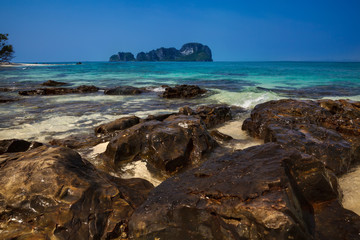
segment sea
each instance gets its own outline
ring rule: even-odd
[[[177,112],[180,107],[187,106],[194,108],[201,105],[214,104],[225,104],[244,108],[246,111],[234,117],[234,120],[218,128],[218,130],[238,140],[238,144],[230,146],[235,149],[242,149],[262,142],[251,138],[241,130],[242,122],[256,105],[264,102],[286,98],[301,99],[347,99],[360,102],[360,62],[84,62],[80,64],[68,63],[38,63],[18,64],[10,66],[0,66],[0,98],[17,100],[12,102],[0,103],[0,140],[14,138],[38,141],[46,143],[55,138],[63,138],[73,134],[88,133],[93,132],[96,126],[125,116],[134,115],[144,118],[149,115]],[[52,96],[19,96],[18,91],[40,88],[42,83],[49,80],[68,83],[70,88],[82,85],[95,85],[101,89],[95,93]],[[360,166],[352,172],[340,178],[340,185],[344,193],[343,206],[360,214]],[[208,90],[204,96],[192,99],[164,99],[158,96],[167,87],[181,84],[197,85]],[[104,94],[104,90],[117,86],[145,87],[150,91],[139,95],[125,96],[112,96]],[[160,180],[152,178],[146,170],[143,161],[127,167],[132,171],[125,171],[123,177],[141,177],[147,179],[156,185],[160,183]],[[106,142],[93,149],[94,156],[105,150]]]

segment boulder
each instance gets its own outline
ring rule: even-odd
[[[40,85],[47,86],[54,86],[52,87],[57,86],[61,86],[68,85],[67,83],[55,81],[53,80],[49,80],[45,82]]]
[[[133,87],[131,86],[121,86],[114,88],[105,90],[104,93],[104,94],[109,95],[135,95],[140,94],[146,91],[145,89]]]
[[[178,85],[174,87],[169,87],[165,88],[165,90],[160,96],[164,98],[192,98],[205,93],[208,91],[195,85]]]
[[[67,147],[73,149],[89,148],[101,143],[105,142],[110,140],[112,136],[104,135],[106,136],[99,136],[99,137],[94,134],[73,134],[61,139],[52,139],[49,143],[50,145]]]
[[[351,165],[359,161],[360,153],[360,103],[356,102],[341,100],[335,101],[331,100],[309,101],[302,101],[287,99],[286,100],[272,101],[262,104],[257,105],[251,113],[251,117],[245,120],[242,128],[248,132],[251,136],[263,139],[267,142],[277,142],[284,146],[290,147],[294,147],[303,152],[314,155],[324,163],[337,174],[341,174],[347,172]]]
[[[218,141],[226,141],[224,142],[232,140],[233,138],[230,136],[220,132],[217,130],[212,130],[210,133],[211,136]]]
[[[105,160],[107,165],[113,168],[118,169],[124,163],[141,159],[146,160],[152,165],[158,169],[163,170],[169,173],[173,173],[189,165],[193,165],[199,163],[204,154],[217,146],[216,141],[210,136],[201,120],[195,116],[173,115],[162,121],[151,120],[143,122],[132,127],[119,132],[118,135],[111,140],[105,152]]]
[[[140,206],[147,196],[149,191],[154,187],[149,182],[139,179],[119,179],[98,171],[88,162],[83,159],[73,150],[67,148],[42,146],[25,153],[8,155],[8,158],[1,160],[0,169],[0,180],[3,184],[0,190],[0,239],[112,239],[127,236],[127,222],[136,207]]]
[[[4,140],[0,140],[0,154],[8,153],[23,152],[24,152],[28,150],[36,148],[43,145],[42,143],[36,142],[31,142],[23,140],[17,139],[8,139]]]
[[[124,117],[116,120],[109,123],[103,124],[95,128],[95,134],[100,134],[98,133],[104,134],[114,132],[119,130],[123,130],[133,126],[139,123],[140,118],[139,118],[135,116],[131,116],[127,117]]]
[[[132,239],[313,239],[316,234],[321,235],[323,222],[318,220],[314,215],[313,205],[325,202],[337,201],[340,195],[334,176],[321,162],[309,155],[302,154],[294,149],[285,149],[273,142],[224,155],[223,157],[214,156],[198,167],[172,177],[166,180],[151,192],[148,198],[140,207],[136,209],[129,222],[130,235]],[[347,226],[343,223],[338,228],[344,227],[353,232],[357,226]],[[349,214],[355,221],[359,221],[360,217],[355,214]]]
[[[88,93],[98,92],[99,88],[92,86],[83,85],[76,88],[42,88],[34,90],[19,91],[19,94],[22,95],[26,96],[39,95],[60,95],[69,94]]]

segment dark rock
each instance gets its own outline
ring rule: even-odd
[[[359,162],[360,152],[360,103],[341,100],[300,101],[285,99],[287,100],[272,101],[262,104],[256,106],[252,112],[251,117],[245,120],[242,128],[247,131],[251,136],[263,139],[267,142],[276,142],[288,147],[294,147],[303,152],[314,155],[322,161],[337,174],[345,173],[353,163]]]
[[[180,169],[187,166],[199,163],[204,153],[208,152],[217,145],[208,132],[200,119],[192,116],[187,116],[181,115],[179,116],[173,115],[162,121],[147,121],[136,125],[120,132],[116,137],[112,139],[107,147],[105,154],[106,164],[113,168],[118,169],[121,164],[125,162],[143,159],[158,169],[171,173],[175,172]]]
[[[103,124],[95,128],[95,134],[101,133],[102,134],[110,133],[115,131],[122,130],[126,129],[135,125],[138,124],[140,119],[138,117],[134,116],[129,116],[131,117],[124,117],[116,120],[109,123]]]
[[[204,89],[201,89],[201,88],[195,85],[178,85],[174,87],[169,87],[165,89],[165,90],[160,96],[164,98],[192,98],[205,93],[208,92]]]
[[[7,88],[5,88],[1,87],[0,90],[0,92],[8,92],[13,91],[11,89]]]
[[[60,95],[69,94],[88,93],[98,92],[99,88],[92,86],[83,85],[76,88],[42,88],[34,90],[24,91],[19,91],[19,94],[22,95],[28,96],[35,95]]]
[[[68,85],[67,83],[61,82],[50,80],[49,80],[45,82],[40,85],[47,86],[61,86]]]
[[[218,141],[229,141],[233,139],[231,136],[225,134],[220,132],[217,130],[212,130],[210,133],[210,135],[216,139]]]
[[[146,89],[133,87],[131,86],[121,86],[114,88],[105,90],[104,93],[104,94],[109,95],[135,95],[140,94],[146,91]]]
[[[96,145],[110,140],[112,136],[104,136],[98,137],[93,134],[73,134],[71,135],[61,139],[52,139],[49,143],[50,145],[67,147],[73,149],[80,149],[85,147],[88,148],[92,147]]]
[[[119,53],[111,56],[109,61],[111,62],[128,61],[135,61],[135,58],[133,54],[129,52],[117,52]]]
[[[83,63],[81,62],[77,62],[76,65],[81,65]]]
[[[170,114],[166,114],[152,115],[148,115],[146,119],[143,120],[145,121],[151,121],[153,120],[162,121],[173,115],[175,115],[175,113],[168,113]]]
[[[338,189],[330,183],[328,175],[332,172],[327,170],[323,164],[309,155],[303,155],[295,150],[286,150],[274,143],[269,143],[228,154],[222,157],[214,157],[205,162],[199,167],[175,176],[166,180],[151,192],[147,200],[135,211],[130,220],[129,225],[130,236],[135,239],[312,239],[322,224],[314,217],[312,204],[319,201],[336,199],[339,194]]]
[[[1,215],[0,222],[1,229],[0,234],[0,239],[108,239],[117,238],[121,235],[127,235],[127,222],[136,207],[140,206],[146,198],[148,193],[153,187],[149,182],[139,179],[119,179],[98,171],[88,162],[84,160],[74,151],[67,148],[51,148],[43,146],[33,150],[19,154],[13,154],[0,163],[0,181],[4,183],[0,189],[0,211]]]
[[[20,99],[14,98],[3,98],[1,95],[0,97],[0,103],[6,103],[18,101]]]
[[[206,124],[207,128],[211,128],[215,126],[223,123],[232,119],[232,115],[231,112],[230,107],[229,107],[225,105],[204,105],[206,106],[201,106],[196,109],[195,114],[201,117],[201,118],[204,122]]]
[[[0,154],[7,153],[24,152],[28,150],[36,148],[43,145],[42,143],[36,142],[29,142],[24,140],[16,139],[7,139],[5,140],[0,140]]]

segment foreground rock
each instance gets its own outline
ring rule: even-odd
[[[105,154],[108,166],[117,169],[124,163],[141,159],[146,160],[152,165],[157,168],[167,172],[172,173],[186,166],[199,163],[203,155],[218,145],[209,134],[200,118],[193,116],[178,115],[173,115],[162,121],[155,120],[143,122],[120,132],[116,137],[112,139],[107,147]]]
[[[131,116],[129,117],[124,117],[116,120],[109,123],[103,124],[95,128],[95,132],[96,134],[100,133],[104,134],[114,132],[119,130],[123,130],[133,126],[139,123],[140,120],[141,119],[135,116]]]
[[[43,146],[21,154],[12,154],[0,160],[0,180],[3,184],[0,190],[0,239],[110,239],[127,236],[127,222],[136,207],[140,205],[146,198],[149,191],[153,187],[149,182],[139,179],[133,179],[125,180],[112,177],[96,170],[91,164],[84,160],[75,152],[67,148],[56,148]]]
[[[347,172],[351,165],[359,162],[360,156],[360,103],[342,100],[336,101],[331,100],[309,101],[288,100],[271,101],[263,104],[257,105],[251,113],[251,117],[244,122],[242,129],[248,131],[251,136],[263,139],[267,142],[277,142],[286,147],[293,147],[303,152],[314,155],[336,173],[339,174]]]
[[[164,98],[192,98],[205,93],[208,92],[204,89],[201,89],[201,88],[195,85],[178,85],[174,87],[169,87],[165,88],[165,90],[160,96]]]
[[[45,82],[40,85],[47,86],[54,86],[52,87],[57,86],[61,86],[68,85],[67,83],[55,81],[53,80],[49,80]]]
[[[287,150],[274,143],[270,143],[254,147],[220,157],[215,157],[207,161],[197,168],[184,172],[165,181],[151,192],[148,199],[133,214],[130,221],[130,234],[133,239],[313,239],[317,236],[322,236],[315,239],[330,239],[321,237],[330,235],[325,231],[335,232],[331,239],[353,239],[360,226],[360,217],[349,211],[344,214],[340,205],[335,205],[340,195],[337,185],[336,177],[319,161],[313,157],[302,154],[295,150]],[[345,224],[345,220],[339,225],[333,225],[331,230],[325,230],[329,226],[324,219],[326,215],[330,216],[330,208],[316,209],[314,214],[314,206],[323,203],[334,203],[332,211],[338,214],[337,219],[349,219],[352,224]]]
[[[19,139],[7,139],[5,140],[0,140],[0,154],[8,153],[23,152],[27,151],[28,150],[36,148],[43,145],[42,143],[36,142],[31,142]]]
[[[99,89],[98,87],[92,86],[83,85],[76,88],[42,88],[34,90],[20,91],[19,92],[20,95],[28,96],[37,95],[60,95],[69,94],[88,93],[93,93],[98,91]]]

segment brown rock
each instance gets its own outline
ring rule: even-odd
[[[140,94],[147,91],[143,88],[138,88],[130,86],[120,86],[115,88],[105,90],[104,93],[104,94],[109,95],[135,95]]]
[[[139,118],[135,116],[131,116],[127,117],[124,117],[116,120],[109,123],[103,124],[95,128],[95,132],[96,134],[100,133],[104,134],[109,133],[120,130],[124,130],[125,129],[133,126],[139,123]]]
[[[67,83],[55,81],[53,80],[49,80],[45,82],[40,85],[47,86],[61,86],[68,85]]]
[[[42,88],[34,90],[23,91],[19,91],[19,94],[22,95],[28,96],[35,95],[60,95],[69,94],[88,93],[98,92],[99,88],[92,86],[83,85],[76,88]]]
[[[108,165],[116,169],[124,162],[142,159],[146,159],[151,164],[157,168],[171,173],[186,166],[198,163],[201,159],[203,154],[211,150],[217,145],[207,131],[200,119],[192,116],[177,115],[173,115],[162,121],[149,121],[141,123],[122,131],[114,138],[110,142],[105,153]]]
[[[56,148],[43,146],[25,153],[9,155],[0,165],[0,182],[4,183],[0,189],[0,239],[109,239],[119,237],[127,228],[127,222],[135,208],[142,203],[153,186],[148,181],[137,179],[131,179],[125,180],[112,177],[98,171],[88,162],[84,160],[75,152],[67,148]]]
[[[201,166],[170,178],[153,190],[146,201],[135,212],[132,216],[129,223],[130,235],[133,239],[313,239],[317,228],[322,224],[314,218],[312,204],[320,201],[337,199],[339,195],[338,188],[329,182],[331,173],[321,162],[308,155],[303,155],[295,150],[286,150],[274,143],[269,143],[228,154],[222,157],[215,157],[205,162]]]
[[[359,162],[360,152],[360,103],[342,100],[336,101],[331,100],[309,101],[301,101],[286,99],[287,100],[271,101],[263,104],[257,105],[251,113],[251,117],[244,121],[243,127],[251,136],[263,139],[267,142],[276,142],[288,147],[294,147],[305,153],[312,154],[322,161],[337,174],[347,172],[352,163]]]
[[[160,96],[164,98],[192,98],[205,93],[208,91],[195,85],[178,85],[174,87],[167,87],[163,93]]]
[[[24,140],[16,139],[7,139],[5,140],[0,140],[0,154],[7,153],[24,152],[28,150],[36,148],[43,145],[42,143],[36,142],[29,142]]]

